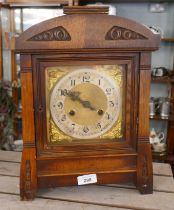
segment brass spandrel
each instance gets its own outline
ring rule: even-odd
[[[49,121],[49,131],[50,137],[49,135],[49,140],[51,143],[55,143],[59,142],[63,140],[65,140],[69,142],[72,142],[72,138],[64,134],[55,124],[51,118]]]
[[[46,75],[47,81],[47,89],[47,107],[49,107],[49,103],[50,94],[52,89],[59,79],[63,77],[67,73],[66,69],[57,67],[48,67],[46,71],[47,77]],[[65,134],[56,126],[51,117],[50,114],[49,108],[47,110],[47,123],[49,128],[48,133],[48,138],[50,143],[57,143],[63,140],[70,142],[72,141],[72,138]]]
[[[121,118],[122,120],[121,116],[120,116],[116,123],[112,128],[111,130],[104,134],[102,136],[103,139],[119,139],[123,137],[122,127],[122,123]]]
[[[116,83],[120,88],[122,90],[123,77],[122,70],[122,66],[118,65],[102,65],[100,66],[96,66],[96,70],[98,71],[102,71],[103,72],[113,78]]]
[[[57,84],[57,81],[67,73],[67,71],[62,71],[62,69],[54,67],[50,67],[52,68],[48,68],[47,72],[48,84],[48,88],[49,92],[54,86],[56,82]]]

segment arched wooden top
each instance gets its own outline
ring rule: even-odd
[[[40,23],[33,26],[20,35],[20,37],[16,38],[15,49],[20,52],[20,51],[33,50],[48,50],[71,49],[111,49],[140,51],[144,50],[151,51],[157,49],[159,46],[160,41],[160,37],[159,33],[152,31],[147,27],[138,23],[121,17],[115,16],[111,16],[104,14],[75,14],[73,15],[66,15],[59,17],[54,18]]]

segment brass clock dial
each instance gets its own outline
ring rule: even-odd
[[[52,118],[55,123],[61,131],[70,136],[76,138],[83,139],[87,139],[96,138],[107,132],[114,124],[117,120],[119,116],[121,103],[121,99],[119,91],[119,88],[111,77],[101,72],[90,69],[79,69],[71,72],[67,74],[59,80],[55,85],[52,91],[50,98],[50,110]]]

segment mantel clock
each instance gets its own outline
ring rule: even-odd
[[[107,8],[85,7],[65,7],[67,15],[48,20],[31,27],[16,39],[16,52],[21,54],[21,64],[23,135],[24,146],[22,156],[20,180],[20,189],[21,199],[26,200],[33,199],[38,188],[76,185],[80,184],[78,180],[80,176],[95,174],[95,183],[101,184],[133,182],[141,193],[152,193],[152,164],[151,149],[148,138],[149,132],[149,112],[148,107],[150,84],[151,52],[158,49],[160,40],[159,34],[140,24],[120,17],[107,15]]]

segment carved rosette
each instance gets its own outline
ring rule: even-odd
[[[105,37],[105,40],[134,40],[143,39],[147,39],[146,37],[138,33],[128,29],[117,26],[113,26],[107,33]]]
[[[38,34],[30,38],[28,41],[70,41],[71,39],[70,35],[69,34],[65,28],[61,26],[54,28],[51,29]]]

